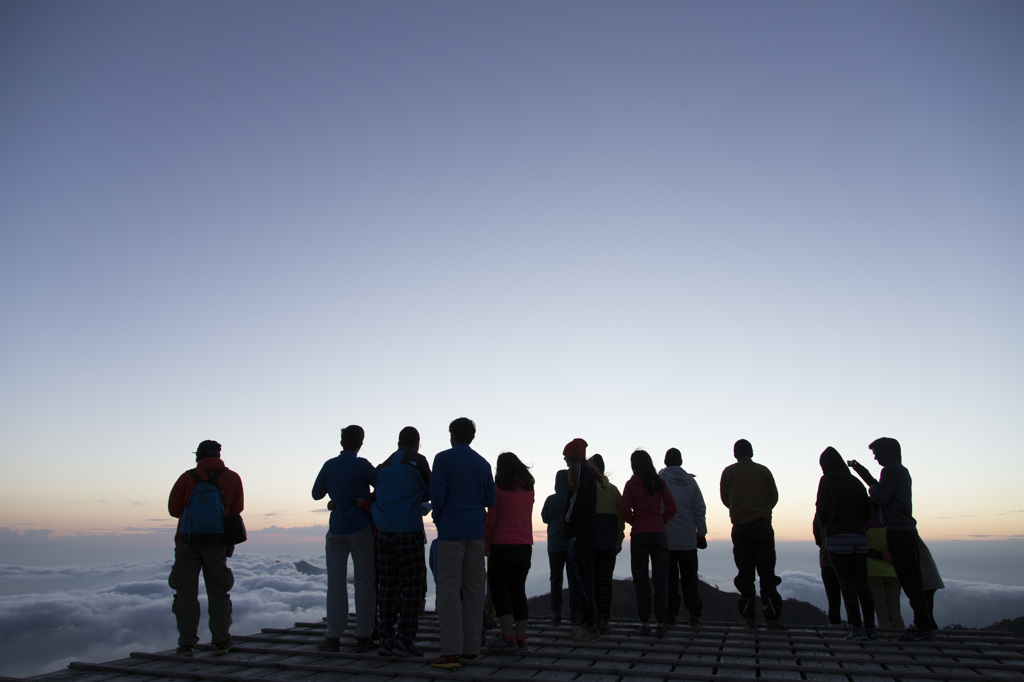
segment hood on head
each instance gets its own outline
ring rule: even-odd
[[[568,493],[570,489],[568,470],[562,469],[557,471],[555,479],[555,493]]]
[[[824,473],[832,473],[847,470],[847,466],[841,455],[833,447],[829,446],[821,454],[819,461],[821,468]]]
[[[687,485],[692,481],[694,477],[679,466],[667,466],[659,472],[659,476],[665,481],[681,485]]]

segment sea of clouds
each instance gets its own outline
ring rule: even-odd
[[[83,552],[93,563],[58,565],[0,564],[0,676],[28,676],[61,669],[74,660],[101,662],[126,657],[131,651],[166,651],[176,646],[175,621],[170,609],[172,593],[166,581],[172,563],[166,538],[153,546],[166,558],[102,564],[99,559],[118,555],[112,547],[124,539],[94,538],[90,546],[106,548],[95,556]],[[232,593],[234,624],[231,631],[239,635],[257,633],[263,628],[286,628],[297,622],[315,622],[323,619],[327,577],[302,573],[294,565],[298,559],[323,568],[322,528],[309,532],[300,543],[294,540],[302,534],[278,531],[250,534],[250,544],[240,546],[229,562],[237,580]],[[1024,614],[1024,587],[948,577],[963,574],[955,558],[964,555],[962,548],[936,544],[931,547],[947,585],[936,597],[936,619],[941,626],[955,623],[978,628]],[[817,568],[817,551],[811,543],[779,543],[779,565],[782,595],[825,607],[825,598]],[[725,591],[734,591],[730,542],[717,542],[701,553],[701,578]],[[970,543],[977,576],[988,577],[977,562],[1001,564],[1017,575],[1022,544]],[[548,568],[544,544],[537,544],[527,587],[528,595],[539,595],[548,592]],[[25,538],[0,531],[0,555],[7,559]],[[628,541],[615,569],[616,577],[629,578]],[[202,640],[208,642],[205,599],[200,589],[204,616],[199,629]],[[151,538],[136,538],[128,554],[137,553]],[[434,605],[431,585],[427,608]],[[256,553],[268,550],[280,552],[272,556]],[[910,622],[909,607],[904,603],[905,618]],[[69,560],[74,554],[56,552]],[[60,537],[50,541],[61,547]]]

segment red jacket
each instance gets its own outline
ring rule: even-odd
[[[641,480],[635,475],[627,481],[623,490],[620,509],[623,519],[632,525],[631,534],[650,532],[666,532],[666,522],[674,516],[677,510],[677,506],[667,485],[663,484],[661,492],[652,495],[647,492]]]
[[[221,459],[217,457],[205,457],[197,462],[195,469],[200,475],[203,480],[209,480],[209,472],[216,470],[224,470],[217,479],[216,483],[221,490],[224,500],[227,514],[240,514],[244,507],[244,499],[242,483],[238,474],[227,468]],[[175,539],[180,536],[180,519],[197,482],[188,470],[181,474],[175,483],[170,493],[168,501],[168,509],[170,516],[179,519]]]

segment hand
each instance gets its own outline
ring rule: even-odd
[[[335,503],[333,500],[329,500],[327,504],[327,509],[331,511],[335,510]]]
[[[706,536],[697,536],[697,549],[706,549],[708,545],[707,543]]]

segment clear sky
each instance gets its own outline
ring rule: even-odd
[[[1024,337],[1024,5],[1018,2],[300,2],[1,1],[0,18],[0,529],[88,533],[167,528],[166,494],[202,439],[217,439],[246,484],[246,520],[251,529],[325,524],[309,490],[322,461],[337,452],[339,427],[360,423],[368,432],[363,454],[376,464],[389,454],[403,425],[419,427],[428,456],[447,446],[447,423],[465,414],[478,422],[477,449],[492,462],[507,449],[534,465],[540,508],[569,439],[583,437],[607,459],[613,483],[626,482],[631,450],[678,448],[706,494],[712,538],[728,538],[729,524],[716,487],[737,438],[746,437],[780,484],[775,526],[780,539],[809,539],[819,454],[827,444],[877,470],[866,445],[883,434],[900,440],[915,483],[915,510],[924,538],[1024,536],[1024,454],[1019,433]]]

